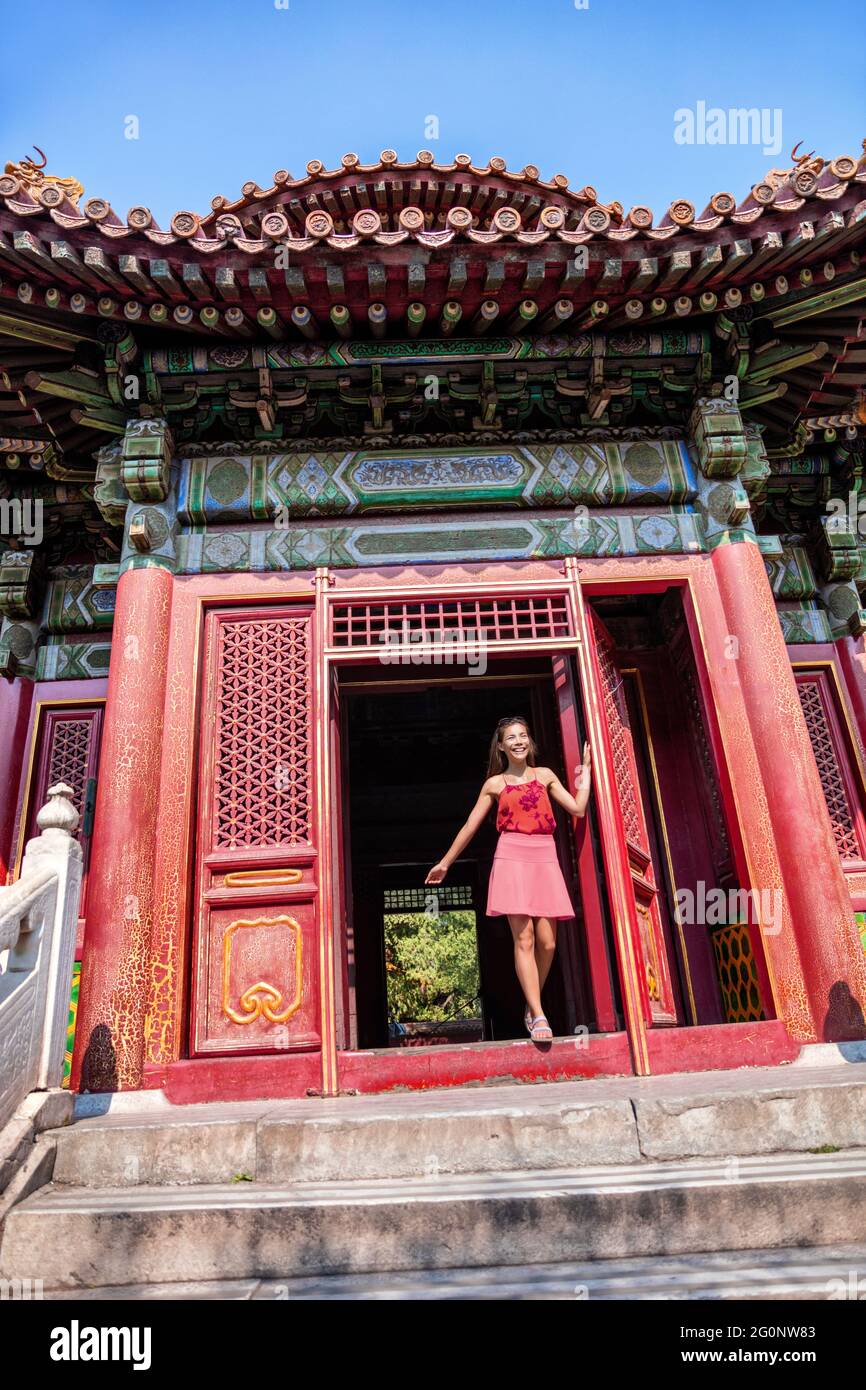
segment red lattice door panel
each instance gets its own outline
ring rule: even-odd
[[[82,848],[83,874],[75,958],[80,959],[86,924],[87,880],[104,705],[100,703],[58,707],[43,707],[37,737],[36,754],[27,793],[27,816],[22,848],[29,838],[40,832],[35,817],[47,800],[48,787],[63,781],[72,788],[72,801],[80,815],[76,836]]]
[[[197,1054],[283,1051],[320,1045],[312,707],[312,610],[290,605],[279,608],[211,610],[206,617],[196,865],[197,909],[191,1050]]]
[[[659,903],[659,888],[653,863],[646,811],[641,795],[639,775],[623,678],[616,664],[613,639],[594,611],[590,611],[599,669],[604,716],[609,735],[617,796],[625,834],[631,888],[634,896],[637,922],[636,946],[640,968],[646,985],[647,1023],[676,1024],[677,1018],[670,969]]]
[[[846,870],[862,870],[866,865],[866,820],[861,783],[830,678],[826,670],[795,671],[797,688],[818,769],[839,856]]]

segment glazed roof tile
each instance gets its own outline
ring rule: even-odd
[[[749,228],[762,218],[792,217],[809,204],[831,204],[842,198],[851,183],[866,183],[866,156],[841,155],[829,161],[802,155],[788,169],[772,169],[738,202],[730,192],[716,192],[699,214],[691,201],[677,197],[656,223],[651,209],[636,205],[626,213],[619,202],[601,203],[592,185],[573,190],[562,173],[544,181],[534,165],[510,172],[500,156],[476,166],[468,155],[458,154],[450,164],[438,164],[430,151],[420,151],[414,160],[400,162],[394,150],[385,150],[376,163],[362,164],[356,154],[346,154],[333,171],[313,159],[300,179],[278,169],[267,189],[250,180],[236,199],[215,196],[209,213],[176,212],[167,231],[160,228],[146,205],[129,208],[125,221],[104,198],[90,197],[80,207],[79,183],[49,175],[32,160],[8,165],[0,181],[0,199],[8,211],[21,220],[49,217],[67,233],[93,228],[111,242],[140,237],[159,247],[185,241],[204,255],[224,249],[227,241],[252,254],[288,237],[295,251],[307,251],[324,242],[338,250],[350,250],[365,240],[392,246],[408,240],[439,247],[461,238],[483,245],[505,240],[558,239],[575,245],[594,240],[621,242],[644,236],[650,244],[688,232],[707,236],[725,223]]]
[[[467,155],[439,165],[428,151],[405,164],[387,150],[374,165],[348,154],[333,171],[313,160],[300,180],[281,169],[266,190],[250,181],[235,200],[215,198],[209,213],[178,212],[164,231],[142,205],[121,218],[104,199],[85,198],[81,183],[45,173],[44,160],[8,165],[0,181],[0,405],[5,433],[0,455],[36,456],[14,442],[24,438],[73,456],[92,451],[95,431],[118,429],[119,402],[83,379],[105,346],[131,337],[140,349],[202,353],[275,340],[297,355],[322,353],[337,372],[373,360],[370,339],[382,338],[380,360],[398,375],[416,348],[455,335],[476,367],[482,355],[517,360],[528,348],[562,364],[547,369],[557,411],[593,386],[567,379],[598,329],[646,343],[668,328],[677,342],[696,332],[714,346],[713,361],[744,372],[749,416],[785,442],[800,428],[856,432],[862,423],[866,216],[866,158],[793,156],[791,168],[770,170],[739,203],[731,193],[716,193],[698,215],[686,199],[676,199],[657,225],[649,208],[600,203],[594,188],[570,189],[564,175],[545,181],[534,166],[510,172],[501,158],[476,167]],[[330,383],[346,394],[346,413],[356,409],[353,384]],[[473,341],[495,327],[489,350]],[[457,385],[450,405],[466,417]],[[669,404],[685,387],[670,380]],[[61,372],[75,355],[75,368],[66,380]],[[611,420],[621,398],[611,389]],[[284,246],[291,253],[283,265],[275,253]]]

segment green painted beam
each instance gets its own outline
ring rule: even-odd
[[[98,341],[94,336],[85,332],[72,333],[65,330],[3,312],[0,316],[0,332],[9,336],[23,339],[47,347],[65,351],[73,351],[78,344],[83,341],[94,343]]]
[[[744,379],[747,383],[756,384],[765,382],[771,378],[817,360],[826,355],[829,350],[829,345],[825,340],[799,348],[786,345],[773,348],[764,353],[753,355],[750,368],[745,374]]]
[[[827,312],[831,310],[854,302],[866,296],[866,278],[862,278],[846,285],[842,285],[817,295],[811,295],[806,298],[786,304],[764,316],[776,326],[796,323],[803,319]]]
[[[26,373],[25,382],[28,388],[49,395],[97,407],[110,406],[111,400],[107,387],[103,388],[100,379],[73,367],[69,372],[51,373],[32,371]]]

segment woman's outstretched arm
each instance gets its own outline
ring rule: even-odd
[[[549,795],[560,805],[574,816],[581,817],[585,815],[591,788],[591,751],[589,743],[584,743],[582,766],[575,768],[575,795],[573,796],[564,788],[555,774],[548,786]]]
[[[425,880],[425,884],[436,884],[442,882],[450,866],[460,855],[472,839],[489,813],[496,799],[493,787],[495,779],[491,777],[484,785],[477,801],[465,823],[458,833],[446,854],[430,871]]]

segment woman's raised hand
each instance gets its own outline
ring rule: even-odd
[[[583,761],[581,766],[575,768],[575,789],[578,791],[586,789],[588,790],[591,786],[591,750],[589,742],[585,742],[583,752]]]
[[[425,884],[437,884],[443,881],[448,871],[448,866],[439,862],[430,870],[425,880]]]

